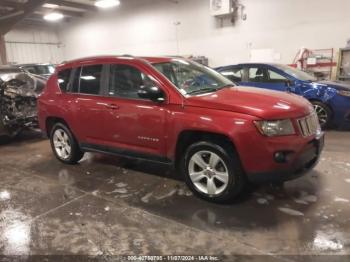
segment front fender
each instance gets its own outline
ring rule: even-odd
[[[331,103],[329,101],[337,95],[337,91],[333,88],[326,85],[312,83],[305,86],[305,85],[301,87],[302,94],[306,99],[311,100],[317,100],[327,104]]]

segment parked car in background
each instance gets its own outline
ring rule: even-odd
[[[37,98],[43,89],[46,83],[46,81],[39,77],[30,74],[17,67],[11,66],[0,66],[0,137],[13,138],[24,128],[33,126],[37,126]]]
[[[80,59],[68,62],[58,66],[55,73],[51,76],[38,102],[40,128],[49,136],[53,152],[59,161],[68,164],[76,164],[83,156],[84,152],[101,152],[174,165],[182,173],[190,189],[198,196],[214,202],[225,202],[233,199],[241,193],[248,180],[255,182],[284,181],[297,177],[314,167],[318,160],[323,147],[324,138],[312,105],[305,99],[295,95],[254,88],[238,87],[214,70],[186,59],[170,58],[146,58],[109,56]]]
[[[41,76],[47,78],[53,74],[55,70],[55,65],[51,64],[19,64],[17,66],[26,71],[32,74]]]
[[[302,71],[286,65],[275,64],[247,63],[221,67],[216,70],[231,80],[243,86],[250,86],[269,89],[271,90],[291,92],[302,96],[309,100],[313,105],[318,116],[321,126],[325,128],[332,125],[346,128],[350,127],[350,85],[339,82],[323,81],[318,81],[312,76]]]

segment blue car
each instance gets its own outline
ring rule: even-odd
[[[310,101],[314,106],[319,118],[320,123],[323,128],[331,126],[335,126],[341,128],[350,128],[350,86],[341,82],[321,81],[317,81],[313,76],[289,66],[280,64],[275,64],[249,63],[247,64],[241,64],[222,67],[215,69],[232,81],[242,86],[251,86],[273,90],[291,92],[302,96]]]

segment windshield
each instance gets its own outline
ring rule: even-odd
[[[231,81],[227,79],[219,73],[214,70],[196,63],[185,60],[175,59],[168,62],[153,64],[153,66],[170,80],[179,90],[183,95],[187,95],[204,93],[213,92],[225,87],[234,85]]]
[[[307,81],[316,81],[317,79],[311,75],[307,73],[292,67],[285,65],[276,65],[277,68],[285,72],[285,73],[290,75],[300,80]]]

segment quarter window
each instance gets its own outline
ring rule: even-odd
[[[125,98],[138,99],[142,99],[138,95],[138,93],[142,88],[155,86],[152,80],[139,70],[137,68],[127,65],[114,65],[116,64],[110,66],[110,70],[109,87],[108,92],[110,96],[116,96]]]
[[[100,93],[101,81],[102,69],[102,65],[92,65],[90,66],[86,66],[82,67],[82,69],[80,77],[80,86],[79,93],[96,95]]]
[[[66,69],[59,72],[58,73],[58,83],[60,88],[63,92],[67,91],[68,86],[70,78],[71,72],[73,70],[69,69]]]

